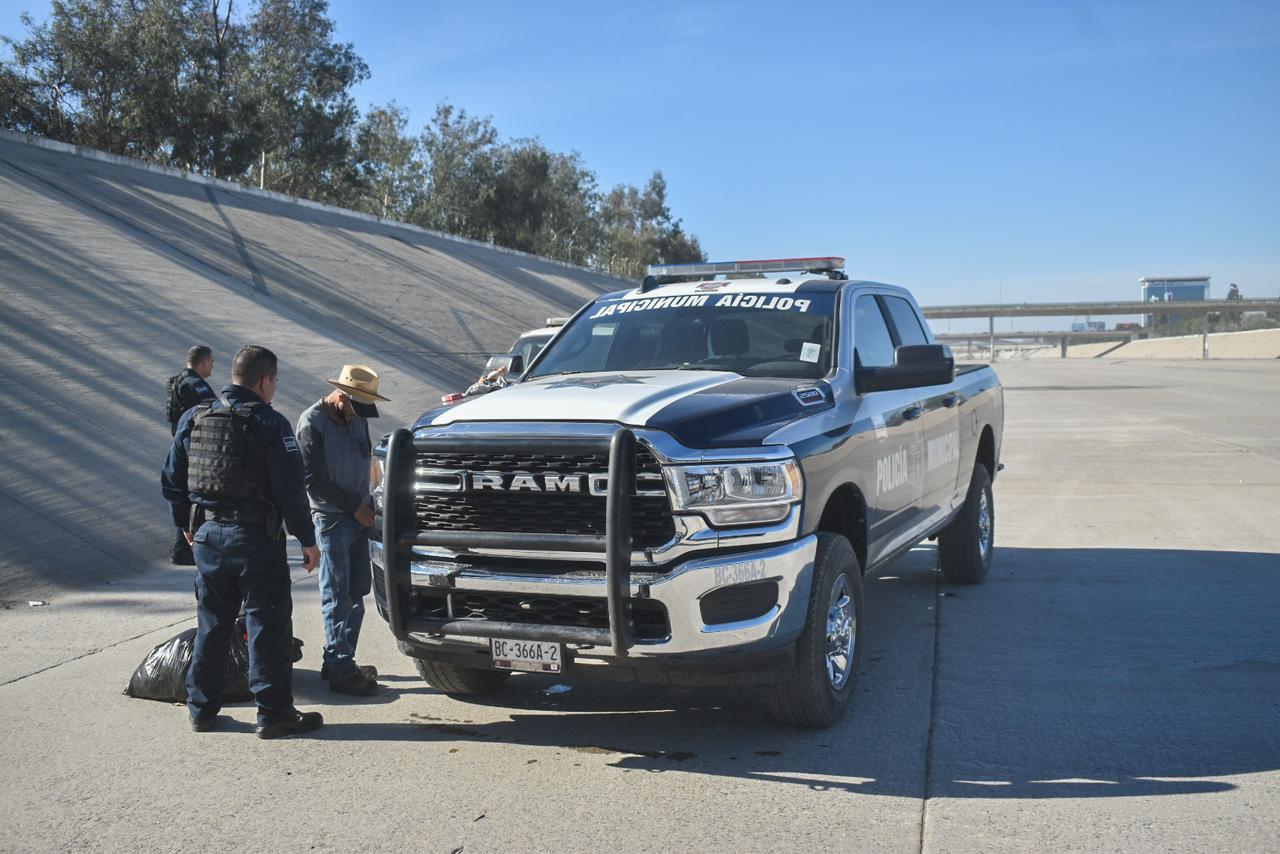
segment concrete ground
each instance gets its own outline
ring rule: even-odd
[[[252,707],[232,706],[228,731],[193,735],[179,706],[131,699],[118,693],[148,649],[192,624],[189,573],[169,570],[63,585],[34,608],[13,584],[0,620],[5,655],[0,657],[0,850],[400,850],[464,852],[525,850],[1266,851],[1280,836],[1280,364],[1102,362],[1022,362],[998,367],[1007,391],[1005,470],[996,483],[998,550],[991,575],[981,587],[952,588],[937,579],[933,550],[924,547],[869,577],[860,692],[850,717],[827,732],[794,731],[771,723],[747,692],[613,686],[517,675],[501,695],[478,702],[451,701],[423,684],[375,615],[366,624],[361,657],[381,669],[386,690],[368,702],[339,698],[319,681],[320,619],[315,581],[296,570],[295,631],[308,645],[294,678],[298,704],[324,712],[328,724],[313,737],[267,743],[252,737]]]

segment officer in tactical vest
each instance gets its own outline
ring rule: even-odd
[[[320,561],[306,495],[303,459],[289,421],[269,406],[277,387],[278,358],[268,349],[251,345],[239,349],[232,364],[232,384],[223,389],[227,404],[217,401],[188,410],[181,418],[161,476],[164,497],[171,503],[175,522],[184,527],[194,545],[198,626],[192,661],[187,676],[188,706],[193,730],[203,733],[217,728],[224,684],[224,665],[237,615],[243,603],[247,623],[250,665],[249,680],[258,707],[256,733],[263,739],[276,738],[313,731],[324,723],[319,712],[299,712],[292,703],[292,599],[284,528],[301,542],[305,569],[310,573]]]
[[[166,413],[171,429],[171,435],[175,434],[178,421],[186,411],[202,403],[215,400],[217,396],[207,381],[213,370],[214,361],[211,349],[203,345],[197,345],[190,348],[187,353],[186,368],[180,373],[168,379]],[[195,562],[191,546],[183,535],[183,526],[176,530],[170,557],[171,562],[176,565],[194,566]]]
[[[188,350],[185,370],[168,379],[167,415],[171,428],[171,435],[175,434],[178,421],[187,410],[202,403],[216,399],[217,395],[207,381],[213,370],[214,360],[211,349],[203,345],[195,345]]]

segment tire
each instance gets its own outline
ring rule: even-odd
[[[980,583],[988,574],[994,551],[995,518],[992,486],[989,472],[984,465],[977,464],[974,469],[965,502],[958,514],[938,535],[938,550],[941,569],[946,580],[952,584],[969,585]]]
[[[433,662],[421,659],[415,659],[415,664],[421,677],[433,687],[448,695],[479,695],[497,692],[509,677],[509,672],[486,669],[461,667]]]
[[[860,658],[863,602],[861,570],[851,544],[844,536],[822,532],[817,534],[818,541],[806,623],[797,645],[796,669],[789,680],[767,687],[767,699],[770,712],[780,722],[799,727],[828,728],[844,715],[854,694]],[[845,624],[845,654],[829,656],[828,627],[838,608],[843,611]],[[843,657],[843,668],[838,666]]]

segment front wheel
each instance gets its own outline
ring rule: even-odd
[[[964,505],[954,519],[938,535],[938,551],[942,573],[949,583],[970,585],[980,583],[987,575],[991,564],[994,548],[995,515],[991,478],[985,465],[976,464]]]
[[[478,695],[494,693],[500,689],[510,675],[508,671],[461,667],[433,662],[421,659],[415,659],[415,665],[422,678],[435,688],[448,695]]]
[[[858,670],[862,621],[862,577],[857,558],[849,541],[836,533],[817,533],[818,542],[806,625],[797,645],[797,668],[789,680],[768,687],[768,702],[771,714],[781,722],[800,727],[823,728],[830,726],[843,716],[852,698]]]

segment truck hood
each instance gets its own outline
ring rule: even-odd
[[[446,425],[459,422],[510,421],[574,421],[607,422],[665,430],[688,447],[699,448],[757,445],[771,432],[792,421],[831,408],[832,393],[826,382],[773,378],[747,378],[731,371],[668,371],[596,372],[535,378],[452,406],[427,412],[414,427]]]

